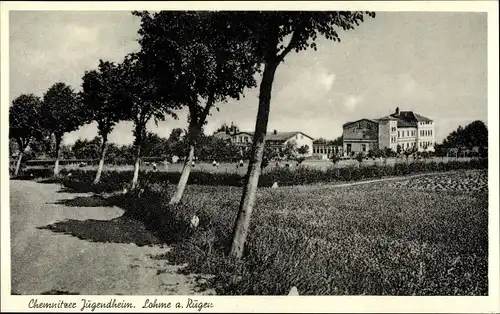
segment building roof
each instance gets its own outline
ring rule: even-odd
[[[363,118],[364,119],[360,119],[355,121],[351,121],[343,124],[343,128],[351,124],[361,121],[365,120],[368,121],[376,123],[377,123],[379,122],[375,119],[371,119]]]
[[[343,124],[343,128],[354,123],[365,120],[377,123],[380,121],[397,120],[397,127],[417,127],[417,122],[432,122],[432,120],[428,118],[415,113],[412,111],[401,111],[397,114],[395,113],[376,119],[369,119],[365,118],[354,121],[350,121]]]
[[[307,137],[313,140],[315,139],[312,137],[302,132],[298,131],[295,131],[291,132],[277,132],[275,135],[274,132],[268,132],[266,135],[266,140],[281,141],[285,141],[296,135],[298,133],[302,134]],[[233,135],[246,134],[253,136],[254,132],[239,132]]]
[[[398,120],[398,128],[399,126],[406,127],[416,127],[418,122],[431,122],[432,120],[423,116],[417,114],[412,111],[402,111],[398,114],[394,113],[389,116],[399,119]]]
[[[385,116],[377,119],[375,119],[373,120],[382,121],[390,120],[394,121],[398,119],[390,116]]]

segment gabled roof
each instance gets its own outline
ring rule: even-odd
[[[432,120],[423,116],[417,114],[412,111],[402,111],[398,113],[400,114],[391,114],[390,116],[398,119],[398,127],[400,123],[399,119],[407,123],[402,123],[402,126],[416,126],[418,121],[419,122],[431,122]]]
[[[390,116],[385,116],[377,119],[373,119],[379,121],[385,121],[390,120],[394,121],[398,119]]]
[[[274,132],[268,132],[266,135],[266,140],[281,141],[285,141],[289,139],[299,133],[313,140],[315,139],[312,137],[302,132],[298,131],[295,131],[291,132],[277,132],[275,135]],[[254,136],[254,132],[242,132],[244,131],[233,134],[235,135],[246,134],[251,136],[253,137]]]
[[[351,124],[352,124],[362,121],[369,121],[374,123],[378,123],[379,122],[375,119],[371,119],[363,118],[364,119],[360,119],[355,121],[351,121],[343,124],[343,128]]]
[[[244,134],[249,135],[253,137],[254,133],[255,132],[250,132],[240,131],[242,132],[238,132],[233,135],[239,135]]]
[[[428,118],[415,113],[413,113],[417,120],[417,121],[422,122],[432,122],[432,120]]]
[[[315,139],[302,132],[298,131],[294,131],[292,132],[278,132],[275,134],[272,132],[268,132],[266,136],[266,140],[281,141],[285,141],[291,138],[297,134],[301,134],[311,139],[312,140],[314,140]]]

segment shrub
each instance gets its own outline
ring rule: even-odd
[[[488,159],[475,159],[468,161],[450,161],[446,163],[430,161],[416,161],[409,163],[397,163],[393,165],[383,164],[376,164],[360,167],[353,165],[338,167],[333,166],[325,170],[309,167],[302,165],[294,169],[290,168],[274,168],[262,174],[259,179],[259,187],[270,187],[274,182],[278,182],[280,186],[301,185],[305,184],[339,182],[351,182],[365,179],[380,178],[387,176],[401,176],[426,172],[447,171],[463,169],[488,169]],[[96,185],[92,184],[96,172],[91,170],[77,169],[69,171],[62,169],[61,175],[58,179],[64,186],[75,191],[100,193],[118,191],[129,185],[133,175],[132,171],[103,171],[100,183]],[[235,172],[213,173],[206,171],[192,171],[187,184],[194,185],[225,186],[244,186],[244,176]],[[158,183],[176,185],[180,177],[180,172],[150,172],[140,171],[139,182],[154,182]],[[21,173],[18,179],[52,178],[52,169],[30,169]],[[66,176],[69,172],[73,173],[70,177]]]

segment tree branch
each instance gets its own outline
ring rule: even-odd
[[[285,49],[277,56],[278,63],[282,61],[283,61],[284,57],[297,45],[299,38],[299,36],[300,32],[305,28],[300,25],[298,25],[295,29],[292,35],[292,37],[289,43]]]
[[[200,124],[204,122],[205,122],[206,118],[208,115],[211,109],[215,103],[215,97],[213,92],[212,94],[210,94],[207,100],[207,102],[199,118],[199,121],[198,121]]]

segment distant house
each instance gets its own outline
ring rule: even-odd
[[[336,145],[333,141],[317,140],[313,142],[313,156],[318,158],[321,159],[327,159],[331,157],[333,154],[338,155],[342,154],[342,145]]]
[[[266,145],[276,152],[282,151],[289,142],[294,142],[297,148],[306,145],[308,146],[308,152],[303,156],[307,157],[312,155],[313,143],[313,138],[304,133],[299,131],[285,132],[279,132],[276,130],[267,134],[265,139]],[[240,131],[237,129],[232,129],[234,130],[221,131],[214,133],[214,136],[229,141],[236,146],[240,147],[242,154],[245,150],[249,149],[252,143],[254,132],[248,132]]]
[[[397,107],[394,113],[377,119],[361,119],[356,121],[348,122],[343,125],[343,148],[346,155],[350,155],[354,153],[365,153],[376,148],[382,149],[389,148],[396,152],[399,146],[402,151],[413,149],[420,151],[434,151],[435,141],[434,124],[432,120],[411,111],[400,111]]]

